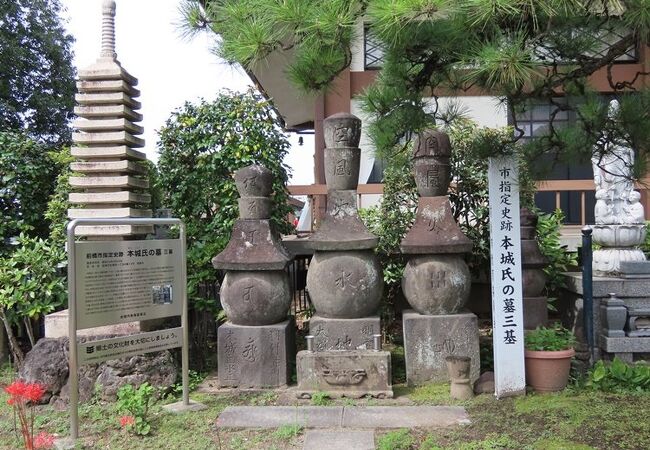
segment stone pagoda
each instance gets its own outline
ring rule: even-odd
[[[477,317],[463,309],[469,297],[471,283],[469,270],[463,256],[472,250],[472,243],[461,231],[453,216],[447,193],[450,182],[450,166],[451,146],[447,134],[434,130],[425,130],[416,138],[413,159],[415,181],[420,195],[415,222],[399,246],[403,253],[409,257],[402,280],[402,290],[413,310],[403,312],[403,325],[407,383],[413,385],[449,380],[445,358],[450,356],[471,358],[470,378],[473,383],[478,378],[480,366]]]
[[[549,260],[542,253],[536,239],[536,231],[538,216],[527,208],[520,208],[520,218],[523,290],[523,308],[524,328],[529,331],[541,326],[546,326],[548,321],[548,299],[544,294],[547,277],[543,269],[549,264]]]
[[[143,191],[148,188],[145,165],[139,162],[146,160],[146,155],[137,149],[144,147],[144,140],[139,137],[144,129],[136,123],[142,121],[142,115],[136,111],[142,106],[136,99],[141,94],[135,87],[139,81],[122,68],[115,52],[115,31],[114,20],[116,7],[114,1],[107,0],[102,3],[102,42],[100,56],[94,64],[80,71],[77,89],[75,113],[78,117],[74,122],[73,146],[70,153],[77,159],[71,165],[71,170],[84,176],[73,176],[68,180],[73,191],[69,196],[70,203],[77,206],[68,210],[69,218],[134,218],[151,217],[151,210],[147,208],[150,202],[150,195]],[[77,234],[95,237],[119,239],[131,235],[141,235],[152,232],[152,226],[93,226],[77,228]]]
[[[381,350],[380,320],[377,313],[383,290],[382,270],[374,251],[378,238],[369,232],[358,216],[357,203],[357,189],[359,177],[361,120],[351,114],[341,113],[324,119],[325,153],[325,174],[328,191],[328,200],[326,214],[316,232],[310,237],[309,244],[314,251],[307,275],[307,288],[316,312],[309,322],[308,350],[299,352],[297,358],[298,396],[308,397],[315,392],[323,391],[332,396],[359,397],[365,395],[392,397],[390,354]]]
[[[283,386],[289,384],[291,363],[294,353],[293,323],[287,318],[292,296],[286,269],[291,260],[270,221],[272,206],[271,196],[273,179],[270,171],[262,166],[252,165],[235,172],[234,176],[239,195],[239,219],[235,222],[229,242],[225,249],[212,260],[214,268],[226,270],[220,293],[221,302],[229,321],[218,328],[218,383],[223,387],[258,388]]]

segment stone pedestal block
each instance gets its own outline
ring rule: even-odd
[[[309,331],[310,335],[314,336],[314,350],[318,351],[335,350],[369,350],[373,348],[373,334],[381,334],[380,321],[379,316],[374,316],[355,319],[332,319],[323,317],[318,315],[313,315],[309,321]]]
[[[403,323],[405,358],[407,379],[407,384],[411,386],[425,384],[431,382],[442,382],[449,381],[445,358],[449,356],[462,356],[471,358],[470,379],[472,383],[478,379],[480,372],[479,339],[477,316],[471,313],[464,313],[448,315],[422,315],[412,310],[408,310],[403,313]]]
[[[295,345],[292,320],[287,320],[278,324],[259,326],[247,326],[235,325],[228,322],[218,328],[218,382],[220,387],[259,388],[265,388],[285,386],[290,382],[290,373],[291,361],[295,352]]]
[[[532,330],[540,326],[547,326],[548,318],[548,314],[547,297],[543,296],[538,297],[523,297],[523,308],[524,328],[527,330]]]
[[[389,352],[385,351],[359,350],[343,351],[326,351],[320,352],[300,351],[297,356],[297,376],[298,380],[297,397],[302,398],[310,398],[312,394],[319,392],[325,392],[331,397],[338,397],[359,398],[367,395],[379,398],[393,398],[391,375],[391,357]]]

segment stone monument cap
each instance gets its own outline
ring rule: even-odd
[[[361,131],[361,120],[357,117],[349,113],[337,113],[324,119],[324,136],[326,147],[329,148],[348,147],[355,148],[359,146]]]
[[[268,197],[272,194],[273,175],[270,170],[260,165],[250,165],[236,171],[234,174],[234,179],[239,193],[242,198],[249,197]]]
[[[451,146],[449,137],[446,133],[433,129],[428,129],[419,133],[417,137],[415,138],[414,147],[413,159],[430,156],[436,157],[449,158],[451,155]]]

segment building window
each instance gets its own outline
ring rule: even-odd
[[[364,70],[375,70],[379,69],[383,66],[384,54],[383,45],[380,40],[373,36],[367,24],[364,28]]]

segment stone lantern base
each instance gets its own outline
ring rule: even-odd
[[[480,374],[479,339],[477,316],[471,313],[465,313],[442,315],[422,315],[410,309],[403,312],[403,322],[404,344],[407,384],[411,386],[421,385],[431,382],[441,382],[450,381],[445,360],[446,356],[459,356],[471,358],[470,379],[472,384],[476,381]]]
[[[294,327],[292,319],[277,324],[260,326],[247,326],[237,325],[227,322],[218,328],[218,383],[220,387],[237,387],[242,389],[253,388],[269,388],[285,386],[290,383],[291,371],[291,363],[295,353]]]

